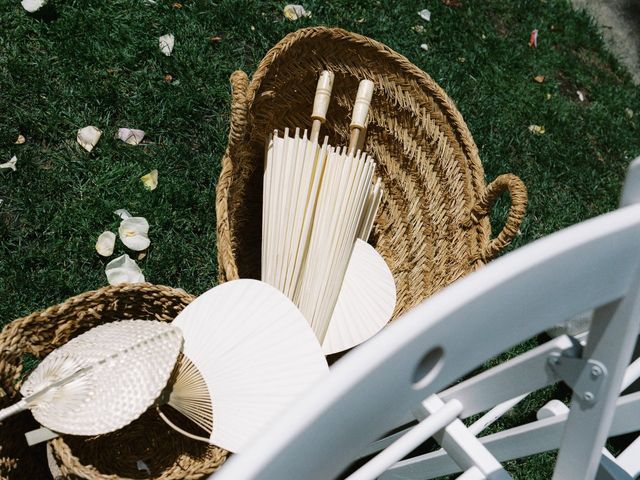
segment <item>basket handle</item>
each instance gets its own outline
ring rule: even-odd
[[[527,191],[526,187],[520,178],[512,174],[504,174],[499,176],[492,182],[488,186],[472,210],[471,219],[476,223],[483,217],[488,216],[490,211],[500,194],[506,191],[510,194],[511,204],[507,219],[503,228],[497,236],[489,241],[482,247],[481,258],[484,262],[488,261],[498,253],[510,243],[518,232],[527,207]]]
[[[247,106],[247,93],[249,82],[247,74],[240,70],[236,70],[230,77],[230,81],[232,88],[232,95],[230,124],[228,148],[230,154],[242,140],[245,134],[248,117]]]
[[[229,208],[228,195],[234,174],[233,159],[237,157],[237,151],[243,140],[245,133],[248,119],[247,102],[246,98],[249,82],[247,75],[242,71],[235,71],[230,78],[232,89],[232,96],[228,145],[221,162],[221,170],[216,189],[217,240],[220,247],[218,249],[219,283],[239,277],[233,253],[229,220]]]

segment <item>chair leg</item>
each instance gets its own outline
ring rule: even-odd
[[[595,478],[602,450],[609,433],[625,371],[631,357],[639,331],[640,305],[640,294],[626,296],[623,301],[615,302],[596,310],[583,356],[584,360],[592,360],[600,362],[607,370],[603,372],[587,371],[581,375],[599,375],[603,377],[599,392],[593,402],[589,402],[583,394],[574,390],[568,419],[554,472],[553,480],[589,480]],[[638,284],[630,291],[639,292]],[[637,274],[634,283],[640,282]],[[586,368],[592,368],[586,363]]]

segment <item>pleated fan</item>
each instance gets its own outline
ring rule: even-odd
[[[222,284],[204,293],[185,308],[172,323],[182,331],[184,339],[183,358],[179,363],[177,375],[170,389],[167,403],[203,429],[208,436],[199,436],[178,427],[160,410],[160,416],[178,431],[237,453],[267,424],[272,421],[298,396],[328,371],[328,366],[319,344],[304,318],[294,304],[276,288],[258,280],[241,279]]]
[[[0,411],[0,420],[29,408],[36,420],[48,429],[61,433],[77,435],[96,435],[115,431],[136,419],[159,398],[174,368],[182,343],[181,331],[173,325],[155,321],[127,320],[98,326],[73,339],[47,356],[28,377],[20,391],[24,398],[19,402]]]
[[[372,246],[358,238],[355,244],[330,323],[322,344],[323,351],[327,355],[345,350],[361,343],[368,339],[382,329],[392,315],[396,301],[396,290],[393,277],[383,258],[378,254]]]

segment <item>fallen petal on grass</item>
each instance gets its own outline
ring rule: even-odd
[[[545,128],[544,126],[532,124],[528,128],[531,132],[537,135],[541,135],[545,133]]]
[[[529,47],[532,47],[537,48],[538,36],[538,29],[535,29],[531,32],[529,42]]]
[[[419,12],[418,13],[421,18],[426,21],[430,21],[431,17],[431,13],[428,9],[424,9]]]
[[[24,9],[28,12],[32,13],[37,11],[41,8],[47,3],[46,0],[22,0],[21,4]]]
[[[415,25],[411,28],[417,33],[424,33],[425,31],[425,29],[423,25]]]
[[[105,273],[110,285],[117,285],[123,283],[140,283],[145,282],[145,278],[136,262],[130,258],[126,253],[108,263],[105,268]]]
[[[585,96],[583,92],[579,90],[575,92],[576,93],[580,102],[584,102],[585,100]]]
[[[14,143],[18,145],[24,144],[26,142],[26,138],[23,135],[19,134],[15,142]]]
[[[159,170],[155,169],[140,178],[140,179],[147,190],[152,191],[156,189],[158,184],[158,171]]]
[[[99,140],[102,134],[100,130],[93,126],[88,126],[78,130],[77,137],[77,141],[83,148],[89,152],[91,152]]]
[[[173,34],[167,34],[159,37],[159,47],[162,53],[167,56],[171,56],[174,46],[175,42],[175,38]]]
[[[113,212],[123,220],[125,220],[132,217],[132,215],[125,209],[119,209]]]
[[[116,135],[116,138],[121,140],[126,143],[132,145],[137,145],[141,143],[146,133],[143,130],[126,128],[119,128],[119,129]]]
[[[538,75],[534,77],[533,76],[533,80],[538,83],[543,83],[545,80],[545,76],[543,75]]]
[[[424,43],[420,45],[420,48],[425,51],[428,51],[429,49],[428,44]]]
[[[632,119],[634,115],[634,111],[631,109],[627,107],[626,109],[625,107],[625,113],[629,119]]]
[[[147,221],[144,217],[132,217],[122,220],[118,230],[120,240],[130,249],[136,251],[146,250],[150,244],[150,240],[148,236],[149,225]]]
[[[289,4],[284,7],[283,12],[284,15],[288,20],[293,21],[297,20],[303,17],[311,17],[311,13],[306,11],[302,5],[296,4]]]
[[[98,253],[102,256],[107,257],[113,254],[115,243],[116,236],[113,232],[105,231],[98,237],[95,248]]]
[[[18,170],[16,166],[17,162],[17,157],[14,155],[10,160],[2,164],[0,164],[0,169],[10,169],[14,171]]]

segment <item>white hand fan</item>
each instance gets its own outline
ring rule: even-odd
[[[323,352],[328,355],[348,349],[363,342],[381,330],[391,317],[396,304],[396,288],[392,274],[384,260],[372,246],[365,242],[358,239],[355,244],[333,314],[329,324],[327,333],[322,343]]]
[[[44,426],[56,432],[77,435],[95,435],[107,433],[121,428],[137,418],[157,400],[165,386],[174,368],[182,343],[181,331],[173,325],[156,321],[129,320],[100,325],[73,339],[47,356],[30,375],[21,388],[22,400],[16,404],[0,411],[0,420],[29,408],[36,420]]]
[[[242,279],[225,283],[210,290],[196,299],[181,312],[173,323],[181,329],[184,337],[184,361],[180,362],[178,374],[167,403],[208,432],[208,437],[197,437],[177,427],[160,411],[162,418],[178,431],[236,453],[260,430],[277,416],[298,396],[328,371],[328,366],[319,344],[308,324],[294,304],[277,289],[257,280]]]

